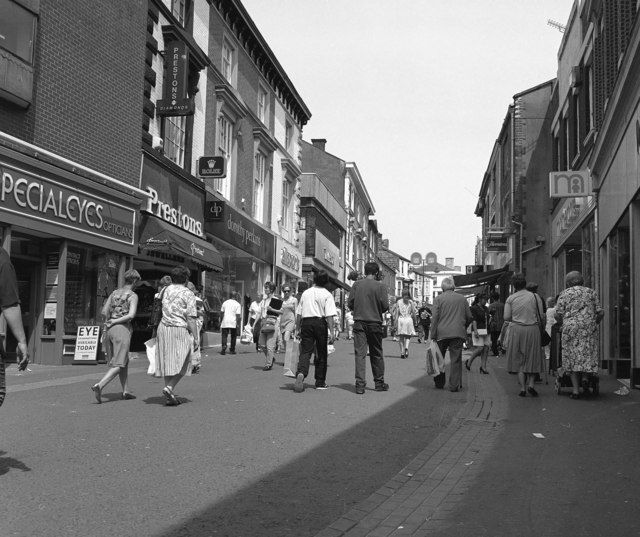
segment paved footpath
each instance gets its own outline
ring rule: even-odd
[[[375,493],[318,533],[315,537],[387,537],[439,535],[454,536],[502,535],[549,536],[571,535],[598,536],[606,534],[640,535],[640,525],[633,504],[640,472],[635,450],[640,436],[640,404],[637,389],[624,398],[614,394],[622,385],[605,372],[601,375],[600,396],[576,401],[569,399],[567,387],[556,395],[552,376],[547,384],[536,384],[540,398],[519,398],[515,376],[507,375],[504,358],[491,358],[489,362],[491,375],[480,375],[475,364],[471,373],[463,375],[467,400],[454,421],[409,464]]]

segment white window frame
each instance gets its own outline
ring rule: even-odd
[[[290,181],[285,178],[282,182],[282,195],[281,218],[281,226],[286,230],[288,230],[290,226],[290,210],[291,194],[292,186]]]
[[[289,121],[285,121],[285,148],[288,153],[291,154],[293,134],[293,126]]]
[[[221,70],[223,77],[228,81],[231,86],[235,87],[236,83],[236,49],[228,39],[224,39],[222,47]]]
[[[260,222],[262,222],[264,217],[264,197],[265,185],[267,177],[267,156],[259,150],[257,150],[254,156],[254,174],[253,197],[253,217]]]
[[[217,133],[217,155],[225,157],[226,161],[226,177],[213,180],[213,185],[220,194],[227,199],[230,199],[230,193],[231,175],[233,167],[233,123],[221,112],[218,117],[216,129]]]
[[[184,164],[186,149],[186,132],[187,120],[186,116],[166,116],[164,119],[164,138],[163,143],[164,155],[183,169]]]
[[[185,25],[185,21],[187,5],[187,0],[171,0],[171,9],[173,16],[177,19],[179,23],[183,26]]]
[[[265,87],[260,84],[258,88],[257,103],[257,114],[259,119],[262,123],[266,125],[268,124],[269,104],[269,94]]]

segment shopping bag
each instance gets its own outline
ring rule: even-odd
[[[157,338],[152,338],[146,341],[145,344],[147,357],[149,361],[149,364],[147,372],[148,375],[154,375],[156,370],[156,356],[157,342]]]
[[[241,344],[247,345],[252,343],[253,341],[253,331],[251,326],[248,322],[244,327],[241,336],[240,340]]]
[[[293,338],[286,341],[286,350],[285,354],[283,375],[288,377],[295,378],[299,359],[299,343],[297,339]]]
[[[431,339],[429,345],[427,346],[426,359],[426,368],[428,376],[436,376],[444,372],[444,359],[437,343],[435,340]]]

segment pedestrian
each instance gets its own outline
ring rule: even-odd
[[[472,328],[472,344],[474,349],[469,359],[465,360],[465,367],[469,372],[474,359],[479,356],[481,360],[481,364],[479,370],[480,374],[488,374],[487,365],[488,355],[490,344],[490,337],[488,333],[488,310],[486,306],[487,296],[483,293],[478,293],[475,297],[471,307],[470,307],[473,319],[471,326]]]
[[[191,360],[193,351],[199,350],[196,321],[197,317],[196,297],[187,287],[191,270],[184,266],[177,266],[171,271],[172,284],[168,286],[163,294],[162,304],[163,308],[163,315],[157,330],[157,360],[155,376],[164,378],[165,386],[162,391],[167,406],[176,406],[181,403],[175,395],[175,388],[182,378],[191,374]]]
[[[338,341],[341,330],[341,312],[339,303],[335,302],[336,310],[336,314],[334,317],[334,339]]]
[[[433,303],[431,325],[431,338],[436,341],[443,357],[449,349],[450,356],[449,373],[449,390],[456,393],[461,388],[462,370],[462,351],[466,336],[466,329],[473,319],[468,302],[461,294],[455,293],[455,284],[452,277],[445,277],[441,283],[442,293],[435,298]],[[443,389],[446,382],[446,373],[442,372],[434,377],[435,388]]]
[[[598,335],[597,326],[604,316],[604,312],[602,308],[597,294],[594,290],[584,286],[584,281],[581,273],[577,271],[571,271],[565,277],[566,289],[560,293],[556,305],[555,316],[558,322],[562,324],[561,344],[562,348],[562,366],[570,375],[572,386],[571,398],[576,399],[580,398],[580,387],[586,380],[582,375],[598,373]]]
[[[320,270],[314,274],[314,285],[302,293],[296,312],[296,330],[300,338],[300,353],[295,382],[293,388],[294,392],[299,393],[304,392],[304,380],[308,375],[311,355],[315,353],[315,389],[324,390],[329,387],[326,382],[328,345],[333,344],[334,336],[333,326],[336,309],[333,296],[326,288],[329,283],[329,277],[326,271]]]
[[[554,341],[557,331],[553,327],[558,323],[555,317],[556,305],[556,298],[551,296],[546,298],[546,319],[545,330],[551,338],[550,344],[544,347],[545,355],[545,360],[550,360],[552,349],[557,346]],[[549,364],[545,364],[546,371],[549,371]]]
[[[539,395],[534,387],[536,377],[544,371],[544,354],[541,344],[540,324],[538,320],[538,310],[542,311],[542,300],[538,295],[527,290],[525,276],[521,273],[515,273],[510,280],[515,292],[505,300],[504,320],[510,323],[509,334],[506,351],[507,355],[507,371],[512,374],[517,374],[521,389],[519,395],[524,398],[528,393],[535,398]]]
[[[500,299],[499,293],[494,291],[491,295],[491,301],[488,307],[489,321],[489,326],[488,328],[491,341],[491,350],[494,357],[500,356],[501,351],[500,340],[500,336],[504,322],[504,303]]]
[[[17,347],[16,351],[18,362],[18,369],[23,372],[27,367],[29,360],[28,346],[25,332],[22,320],[22,312],[17,280],[15,269],[10,260],[10,256],[4,248],[0,247],[0,308],[5,319],[7,325],[17,341]],[[6,393],[5,374],[5,363],[2,355],[0,353],[0,406],[3,404]]]
[[[109,362],[109,369],[100,381],[91,387],[91,388],[99,405],[102,401],[102,391],[115,377],[119,377],[122,389],[121,398],[125,400],[136,398],[129,390],[128,383],[129,350],[133,330],[131,321],[136,317],[138,302],[138,296],[133,290],[135,286],[141,279],[140,274],[132,268],[124,273],[124,285],[112,292],[103,306],[101,312],[104,322],[104,346],[106,355]]]
[[[256,352],[260,352],[259,337],[259,326],[256,326],[256,322],[260,315],[260,304],[263,298],[263,294],[258,294],[255,300],[251,302],[249,309],[249,323],[252,329],[253,333],[253,339],[256,346]]]
[[[240,294],[234,291],[228,299],[221,306],[221,314],[222,318],[221,325],[221,355],[225,355],[227,348],[227,342],[230,336],[230,354],[236,354],[236,345],[238,334],[238,329],[241,325],[241,321],[242,307],[240,303]]]
[[[428,306],[426,302],[423,302],[422,307],[418,309],[417,315],[419,324],[422,330],[422,339],[426,342],[428,341],[431,321],[432,311]],[[418,340],[419,344],[421,341],[419,338]]]
[[[353,327],[354,323],[353,312],[349,309],[348,308],[345,314],[345,319],[347,331],[347,339],[349,340],[353,339]]]
[[[388,326],[389,326],[392,338],[392,341],[396,342],[398,341],[396,325],[397,325],[397,306],[400,299],[394,297],[394,301],[390,306],[389,311],[385,314],[388,321]]]
[[[282,312],[281,307],[282,301],[273,296],[275,286],[270,282],[265,282],[263,289],[264,293],[263,298],[260,304],[260,312],[256,322],[260,321],[260,331],[258,345],[263,349],[266,361],[263,370],[268,371],[272,369],[275,362],[274,354],[277,337],[277,321]],[[274,301],[273,307],[270,303]]]
[[[376,262],[367,262],[364,267],[365,277],[355,282],[349,294],[348,306],[353,312],[354,324],[353,328],[355,363],[355,388],[356,394],[364,394],[366,383],[366,358],[368,349],[375,391],[389,391],[389,384],[384,381],[385,367],[382,344],[383,328],[383,315],[389,308],[388,292],[386,286],[376,278],[381,270]]]
[[[187,284],[187,288],[196,296],[196,309],[197,313],[196,322],[197,334],[196,339],[199,343],[198,349],[193,349],[191,363],[191,370],[192,374],[198,374],[201,369],[202,330],[204,323],[204,303],[198,290],[190,280]]]
[[[292,294],[292,288],[290,284],[285,284],[282,289],[283,293],[282,313],[280,317],[280,328],[283,345],[283,351],[286,354],[287,347],[290,343],[290,341],[295,333],[296,325],[296,311],[298,303],[297,299]]]
[[[154,304],[161,296],[162,292],[166,287],[172,283],[171,276],[169,275],[164,275],[159,281],[158,287],[156,292],[154,296]],[[152,334],[152,338],[155,338],[157,335],[157,325],[153,327]]]
[[[415,305],[411,298],[409,291],[406,289],[402,291],[401,300],[397,302],[396,309],[396,334],[399,340],[400,354],[400,359],[406,359],[409,355],[409,344],[412,336],[416,335],[414,327],[414,320],[416,313]]]

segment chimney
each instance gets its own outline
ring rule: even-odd
[[[327,141],[326,139],[312,139],[311,141],[313,146],[325,152],[325,148]]]
[[[445,266],[450,269],[453,269],[454,265],[454,258],[445,258]]]

